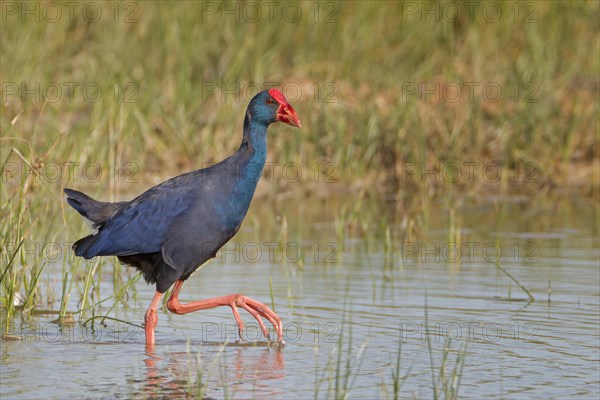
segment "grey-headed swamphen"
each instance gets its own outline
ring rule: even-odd
[[[246,214],[265,163],[267,148],[267,129],[270,124],[279,121],[297,127],[301,126],[299,118],[282,93],[274,88],[259,93],[250,101],[244,119],[242,143],[234,154],[222,161],[207,168],[183,174],[153,187],[131,201],[113,203],[97,201],[82,193],[71,189],[65,189],[68,204],[89,221],[96,232],[75,242],[73,248],[76,255],[88,259],[97,256],[117,256],[120,261],[139,269],[148,283],[156,283],[156,293],[145,315],[146,349],[154,349],[154,331],[158,321],[157,310],[162,294],[175,284],[166,306],[172,313],[181,314],[221,306],[231,306],[241,338],[243,323],[238,312],[238,307],[245,309],[257,320],[266,338],[269,334],[261,318],[266,318],[274,326],[279,342],[283,342],[282,321],[267,305],[240,294],[235,294],[182,304],[177,298],[183,283],[197,268],[216,255],[217,251],[237,233]]]

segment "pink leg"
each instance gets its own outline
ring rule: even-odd
[[[231,307],[237,324],[240,337],[243,341],[242,333],[244,326],[238,311],[239,306],[251,314],[258,322],[265,337],[269,338],[267,329],[262,321],[261,316],[267,319],[275,328],[277,333],[278,341],[283,342],[282,322],[278,315],[273,312],[269,307],[262,303],[240,294],[235,294],[182,304],[180,303],[178,298],[179,292],[183,284],[183,280],[178,280],[175,284],[171,295],[168,301],[167,308],[172,312],[178,314],[185,314],[199,310],[223,306],[227,306]]]
[[[157,313],[157,309],[163,294],[157,291],[145,315],[145,324],[146,346],[146,351],[151,352],[154,350],[155,344],[155,328],[157,324],[158,320]]]

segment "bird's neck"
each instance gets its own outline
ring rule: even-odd
[[[244,124],[242,142],[238,151],[241,157],[238,159],[240,171],[243,173],[245,179],[257,183],[261,175],[266,160],[267,144],[267,126],[252,119],[250,114],[246,113]]]
[[[266,134],[267,126],[252,120],[251,116],[247,113],[245,118],[242,143],[236,153],[227,159],[223,167],[224,171],[222,176],[225,177],[225,186],[233,185],[225,203],[217,207],[226,225],[232,229],[237,230],[246,214],[257,185],[262,173],[266,158],[267,144]]]

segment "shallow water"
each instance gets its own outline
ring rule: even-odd
[[[182,302],[240,292],[270,305],[272,293],[276,311],[284,322],[285,348],[268,347],[249,314],[241,314],[247,325],[245,343],[239,343],[231,311],[227,308],[201,311],[183,316],[160,312],[154,354],[145,353],[143,330],[114,320],[60,328],[51,321],[56,315],[40,315],[27,321],[13,320],[2,343],[0,398],[61,398],[75,394],[89,398],[192,397],[200,391],[207,398],[333,398],[349,390],[349,398],[393,398],[392,375],[400,349],[401,397],[433,398],[432,369],[436,382],[442,382],[441,364],[446,353],[445,378],[450,379],[460,351],[466,351],[459,386],[460,398],[597,398],[600,394],[599,332],[600,326],[598,207],[592,200],[576,200],[528,204],[506,201],[467,207],[451,212],[440,205],[420,214],[423,221],[418,234],[408,233],[403,212],[392,202],[372,201],[359,210],[372,225],[360,225],[360,217],[349,224],[341,223],[340,215],[353,207],[354,202],[305,202],[292,211],[271,210],[258,215],[256,203],[239,236],[215,260],[193,275],[182,289]],[[140,324],[154,290],[139,280],[125,302],[111,309],[110,301],[96,308],[96,313]],[[113,278],[110,265],[104,265],[99,299],[112,295]],[[43,282],[55,282],[60,293],[61,266],[57,264],[46,268]],[[80,285],[74,284],[69,310],[77,311]],[[513,275],[534,297],[534,301],[496,265]],[[125,280],[136,275],[128,269],[124,272]],[[303,250],[303,260],[297,261],[297,249]],[[271,242],[287,244],[277,249]]]

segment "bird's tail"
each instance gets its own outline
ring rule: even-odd
[[[116,202],[118,203],[102,202],[98,201],[83,193],[72,189],[65,188],[64,191],[67,196],[67,200],[68,204],[84,217],[92,222],[92,228],[96,229],[102,225],[109,218],[126,202]]]

